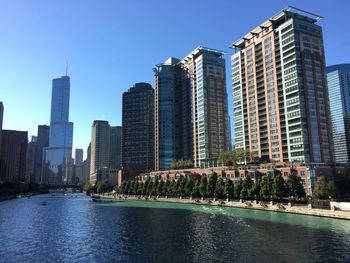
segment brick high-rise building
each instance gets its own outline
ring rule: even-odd
[[[333,158],[332,154],[331,129],[329,119],[329,109],[322,28],[317,23],[321,17],[301,10],[288,7],[266,21],[232,44],[236,52],[231,58],[235,140],[235,149],[245,149],[257,154],[262,161],[293,161],[311,163],[325,163],[332,162]]]
[[[27,177],[27,158],[28,136],[28,132],[23,131],[7,130],[2,130],[2,143],[0,153],[0,158],[1,162],[0,167],[0,181],[12,182],[21,181],[25,181]]]
[[[131,178],[143,172],[147,172],[154,169],[154,139],[153,135],[154,127],[154,91],[151,85],[147,83],[137,83],[127,91],[123,93],[122,120],[122,159],[123,173],[126,178]]]

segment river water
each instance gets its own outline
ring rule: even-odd
[[[128,201],[108,204],[94,203],[83,194],[64,195],[56,194],[55,196],[43,195],[0,202],[0,262],[152,262],[320,262],[350,262],[350,221],[245,209],[196,205],[174,204],[146,201]],[[43,200],[47,202],[46,206],[42,205]]]

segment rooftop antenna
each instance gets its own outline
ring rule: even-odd
[[[68,60],[66,60],[66,75],[67,77],[68,69]]]

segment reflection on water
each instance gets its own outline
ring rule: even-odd
[[[104,204],[95,204],[82,194],[75,197],[60,195],[53,196],[42,195],[28,199],[24,198],[0,203],[0,262],[201,262],[349,262],[350,254],[350,221],[234,208],[194,205],[187,205],[141,201],[132,201]],[[40,205],[43,200],[47,200],[47,206]]]

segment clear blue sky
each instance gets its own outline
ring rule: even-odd
[[[156,0],[37,0],[33,1],[1,0],[0,5],[0,98],[5,108],[3,129],[29,130],[29,135],[36,135],[38,124],[50,124],[51,79],[65,75],[65,62],[69,60],[69,73],[71,80],[70,121],[74,121],[74,148],[84,148],[84,153],[91,137],[91,126],[94,119],[107,119],[111,125],[121,125],[121,113],[122,93],[136,82],[150,82],[153,86],[153,76],[152,67],[156,64],[164,61],[170,56],[182,58],[199,45],[226,51],[227,69],[227,88],[229,100],[230,116],[232,117],[232,100],[229,59],[233,52],[227,46],[289,4],[319,14],[325,18],[319,24],[323,26],[327,65],[350,62],[350,48],[349,19],[350,1],[311,0],[307,1],[257,0],[238,1],[220,0],[178,0],[174,1]]]

